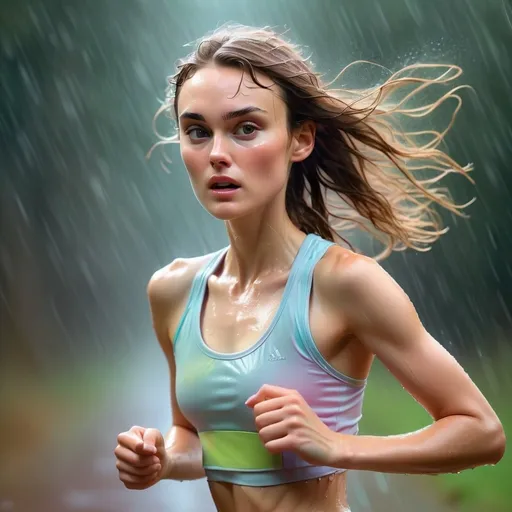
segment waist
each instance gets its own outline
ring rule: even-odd
[[[311,510],[321,510],[327,512],[350,512],[347,501],[346,488],[346,472],[332,472],[337,470],[330,469],[331,473],[322,476],[318,475],[309,479],[289,483],[285,485],[265,486],[244,486],[240,484],[223,483],[212,480],[208,481],[211,493],[218,510],[224,512],[311,512]]]

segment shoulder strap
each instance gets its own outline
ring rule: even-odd
[[[291,296],[290,306],[293,310],[295,318],[306,320],[309,316],[309,311],[310,297],[314,270],[320,259],[324,256],[326,252],[334,243],[324,239],[316,235],[312,235],[306,248],[301,256],[301,260],[297,266],[297,274],[294,281]]]
[[[204,296],[204,290],[208,278],[217,266],[220,260],[227,251],[228,247],[226,247],[212,254],[211,258],[209,260],[195,275],[190,289],[188,299],[182,316],[177,327],[173,342],[175,347],[178,341],[180,333],[187,318],[189,318],[195,314],[202,304],[202,299]]]

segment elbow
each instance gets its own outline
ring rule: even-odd
[[[483,459],[482,464],[490,464],[495,465],[503,458],[506,447],[506,437],[503,426],[498,418],[496,417],[486,421],[483,428],[482,437]]]
[[[492,452],[493,457],[492,464],[497,464],[503,457],[505,453],[506,447],[506,437],[504,429],[500,421],[497,418],[496,422],[497,424],[494,428],[492,435],[494,441],[493,446],[494,444],[493,454]]]

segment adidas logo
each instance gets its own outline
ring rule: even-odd
[[[274,348],[268,357],[268,361],[273,362],[273,361],[286,360],[286,358],[280,354],[279,350],[276,348]]]

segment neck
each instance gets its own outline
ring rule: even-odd
[[[224,272],[231,276],[235,276],[241,290],[245,290],[259,279],[272,272],[288,271],[305,236],[291,221],[285,212],[281,215],[270,218],[266,216],[258,218],[254,216],[226,222],[230,245],[224,266]]]

